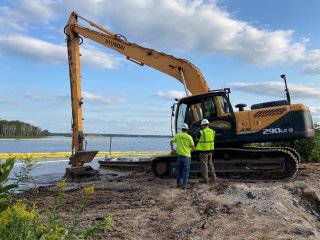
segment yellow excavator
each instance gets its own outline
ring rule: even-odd
[[[245,110],[246,104],[240,103],[235,106],[239,110],[234,112],[229,98],[230,92],[229,88],[210,90],[200,70],[188,60],[182,59],[130,42],[122,35],[114,33],[81,16],[75,12],[72,12],[64,30],[67,42],[71,91],[72,113],[72,155],[69,163],[71,167],[67,169],[67,175],[75,176],[88,173],[93,170],[84,164],[91,161],[99,151],[86,151],[84,147],[84,136],[82,122],[82,108],[83,100],[81,94],[80,65],[80,53],[79,46],[85,37],[92,40],[118,52],[123,55],[129,60],[141,66],[146,65],[171,76],[181,82],[185,89],[187,97],[176,99],[176,103],[172,107],[173,124],[175,133],[180,132],[183,124],[187,123],[190,127],[190,134],[195,137],[200,128],[200,122],[204,117],[210,121],[209,126],[216,131],[214,162],[217,173],[222,176],[240,178],[285,178],[293,176],[297,171],[300,158],[298,152],[291,148],[268,148],[246,147],[251,143],[282,141],[313,138],[315,133],[310,111],[304,104],[291,104],[290,96],[285,75],[281,75],[285,82],[286,100],[266,102],[252,105],[250,110]],[[155,157],[152,161],[152,170],[156,176],[169,176],[175,174],[176,155]],[[200,173],[200,164],[197,151],[193,151],[192,154],[191,173]],[[79,25],[79,18],[88,23],[97,30],[95,30]]]

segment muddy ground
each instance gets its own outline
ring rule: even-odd
[[[196,240],[213,239],[320,239],[320,164],[308,164],[301,167],[295,177],[285,181],[252,181],[219,179],[217,183],[205,184],[198,183],[198,179],[192,179],[189,188],[185,190],[177,189],[174,179],[160,179],[155,177],[150,173],[136,172],[124,177],[120,177],[113,180],[106,180],[84,183],[69,183],[64,195],[65,199],[65,207],[62,215],[66,220],[70,219],[71,214],[76,208],[84,186],[95,184],[95,195],[90,198],[90,204],[84,218],[84,224],[89,221],[96,221],[112,213],[115,229],[111,232],[103,232],[93,239],[192,239]],[[45,212],[52,204],[55,187],[45,187],[23,196],[34,202]]]

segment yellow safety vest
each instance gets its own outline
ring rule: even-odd
[[[201,134],[200,138],[196,147],[196,150],[205,151],[209,151],[214,149],[214,145],[215,131],[214,131],[208,127],[201,130],[200,129],[200,134]]]

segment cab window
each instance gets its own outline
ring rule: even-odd
[[[182,127],[185,121],[187,106],[187,105],[183,103],[184,104],[180,104],[178,109],[177,124],[177,133],[183,132],[182,131]]]

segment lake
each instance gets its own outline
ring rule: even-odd
[[[36,139],[0,139],[0,153],[11,153],[16,152],[20,153],[29,152],[66,152],[71,151],[71,137],[60,137],[52,136],[44,138]],[[170,138],[163,138],[141,137],[112,137],[112,151],[122,152],[125,151],[170,151],[170,146],[169,144]],[[109,137],[87,137],[86,140],[87,144],[86,146],[87,150],[97,150],[107,152],[109,151],[110,139]]]
[[[71,152],[71,137],[57,137],[56,136],[38,139],[0,139],[0,153],[12,153],[16,152],[20,153],[41,152]],[[170,151],[170,138],[133,137],[112,137],[112,143],[111,150],[116,152],[133,151],[146,151],[151,152]],[[38,166],[31,171],[32,181],[28,182],[29,187],[34,185],[38,186],[44,186],[53,184],[62,179],[66,168],[69,167],[67,158],[60,159],[41,159],[37,160]],[[108,137],[86,137],[87,145],[86,150],[97,150],[105,152],[109,152],[110,138]],[[104,178],[110,178],[127,174],[128,173],[124,172],[113,170],[109,170],[99,167],[98,159],[99,160],[104,158],[95,158],[90,164],[93,168],[98,170]],[[14,167],[13,172],[17,172],[21,169],[21,164],[18,160]],[[13,177],[12,173],[9,177]]]

